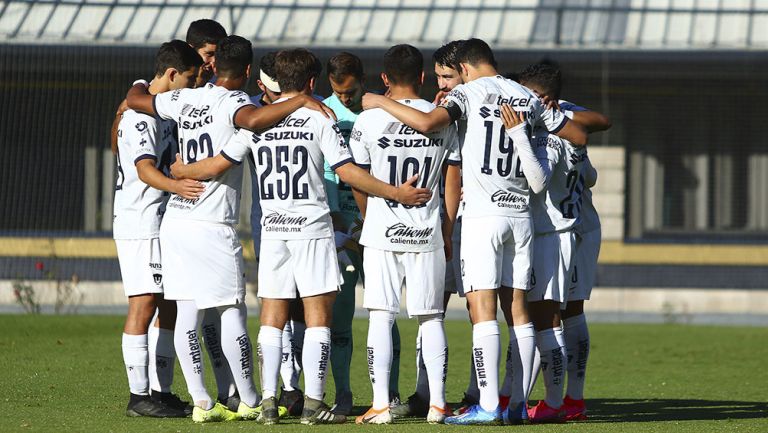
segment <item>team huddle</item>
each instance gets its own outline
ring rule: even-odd
[[[265,54],[253,72],[253,45],[210,19],[192,22],[186,40],[163,43],[156,55],[154,80],[134,82],[117,114],[112,131],[118,167],[114,212],[114,236],[129,308],[122,343],[130,393],[128,416],[191,417],[196,422],[251,420],[272,425],[287,416],[298,416],[303,424],[345,424],[353,409],[350,376],[355,288],[362,281],[369,322],[366,355],[373,396],[370,409],[354,419],[357,424],[387,424],[402,416],[424,417],[430,424],[519,424],[586,419],[583,390],[590,340],[582,303],[590,297],[600,244],[600,223],[589,192],[597,178],[586,151],[587,134],[611,127],[608,118],[561,99],[560,71],[548,62],[527,67],[512,79],[499,76],[492,50],[480,39],[457,40],[438,49],[433,57],[439,90],[432,103],[419,97],[424,80],[424,57],[411,45],[393,45],[383,56],[381,78],[388,90],[384,96],[365,92],[362,60],[346,51],[331,57],[325,69],[334,94],[324,100],[313,93],[324,67],[314,54],[302,48]],[[463,401],[453,411],[446,402],[448,347],[443,320],[451,293],[465,298],[472,327],[471,375]],[[234,228],[238,221],[244,165],[251,173],[254,203],[251,213],[261,307],[257,346],[261,389],[256,389],[252,342],[248,334],[242,245]],[[405,286],[407,315],[417,320],[417,388],[407,401],[400,402],[398,389],[400,340],[395,320]],[[500,378],[499,305],[509,329],[505,376]],[[186,403],[170,390],[177,358],[192,402]],[[218,385],[215,398],[205,389],[203,343]],[[540,371],[544,381],[546,398],[530,408],[527,399]],[[331,406],[324,401],[327,376],[333,373],[337,397]],[[243,91],[252,75],[263,93],[252,97]]]

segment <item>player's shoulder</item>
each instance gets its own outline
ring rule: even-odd
[[[129,109],[123,113],[120,123],[121,128],[130,128],[141,134],[148,132],[156,128],[157,121],[155,117]]]

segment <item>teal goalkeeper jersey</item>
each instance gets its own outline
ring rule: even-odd
[[[327,161],[324,162],[326,186],[329,204],[331,212],[340,212],[344,220],[347,225],[351,224],[355,219],[359,217],[359,212],[352,193],[351,187],[345,183],[340,181],[338,177],[330,167]],[[348,146],[351,132],[359,113],[354,113],[344,106],[335,94],[322,101],[334,111],[338,120],[337,124],[345,141]]]

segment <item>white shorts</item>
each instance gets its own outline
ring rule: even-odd
[[[234,228],[225,224],[165,217],[162,222],[160,232],[160,241],[163,252],[163,267],[165,275],[165,298],[173,300],[194,300],[199,309],[243,303],[245,298],[245,282],[242,246]]]
[[[582,233],[577,243],[575,253],[573,274],[571,280],[575,282],[575,286],[570,287],[568,298],[569,301],[589,300],[594,285],[601,242],[601,231],[599,228],[583,234]]]
[[[459,218],[455,224],[452,242],[452,256],[450,260],[446,262],[445,285],[445,292],[450,293],[457,293],[463,297],[464,293],[461,272],[461,260],[460,256],[461,244],[461,218]]]
[[[163,293],[163,274],[161,262],[160,243],[159,238],[146,239],[115,240],[125,295],[128,297],[153,293]]]
[[[576,234],[572,231],[552,233],[534,236],[533,270],[531,278],[531,289],[527,297],[529,302],[548,300],[564,303],[568,300],[568,292],[571,285],[571,273],[576,242]]]
[[[531,268],[533,223],[531,218],[488,216],[490,217],[463,218],[461,260],[464,291],[496,289],[502,286],[525,290],[529,290]]]
[[[291,240],[262,239],[258,275],[258,297],[270,299],[294,299],[298,296],[304,298],[339,291],[343,280],[339,268],[334,239],[330,238]]]
[[[439,314],[443,313],[445,265],[445,254],[443,248],[429,252],[395,252],[366,247],[363,253],[363,267],[366,276],[363,307],[370,310],[382,310],[396,313],[400,311],[401,291],[404,281],[407,289],[407,310],[409,317],[432,314]]]

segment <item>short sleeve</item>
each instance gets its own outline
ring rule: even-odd
[[[160,118],[167,120],[173,119],[174,120],[178,118],[181,112],[183,95],[184,91],[188,91],[190,89],[177,89],[177,90],[165,92],[158,94],[153,98],[153,102],[155,111]]]
[[[350,134],[349,147],[354,160],[355,164],[365,169],[369,169],[371,165],[370,152],[365,138],[364,129],[359,117]]]
[[[220,152],[223,157],[232,163],[239,165],[247,156],[251,150],[251,143],[257,143],[261,140],[256,133],[243,129],[238,129],[229,141]]]
[[[157,149],[157,126],[155,120],[146,116],[142,116],[138,118],[135,117],[127,118],[124,132],[130,155],[134,162],[134,164],[141,160],[146,159],[158,160]]]
[[[443,107],[448,110],[452,120],[455,121],[461,119],[466,119],[466,114],[468,111],[468,98],[463,85],[459,85],[447,94],[439,106]]]
[[[450,124],[446,129],[446,138],[447,159],[447,163],[451,165],[461,165],[461,159],[460,146],[458,137],[457,128],[455,124]]]
[[[335,170],[339,167],[345,164],[353,161],[347,145],[338,127],[328,119],[323,118],[319,120],[320,124],[319,126],[320,148],[323,154],[324,158],[328,163],[331,169]]]
[[[578,112],[583,111],[589,111],[587,108],[580,106],[568,101],[564,100],[560,100],[559,103],[561,110],[566,111]]]
[[[220,112],[225,114],[224,117],[228,122],[228,126],[235,127],[235,122],[234,120],[236,115],[239,110],[247,106],[255,106],[248,94],[242,91],[230,91],[228,96],[223,100],[220,108]]]

